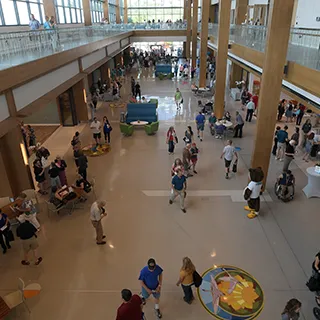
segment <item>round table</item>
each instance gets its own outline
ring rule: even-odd
[[[308,183],[303,189],[303,191],[307,197],[307,198],[316,197],[320,197],[320,173],[318,173],[315,171],[315,167],[310,167],[305,171],[307,171],[308,179]]]
[[[233,123],[231,121],[227,121],[226,119],[226,121],[222,120],[223,121],[218,121],[217,120],[216,125],[221,125],[221,124],[223,125],[227,128],[229,128],[233,126]]]
[[[148,122],[146,121],[134,121],[130,122],[131,125],[138,126],[144,126],[148,124]]]

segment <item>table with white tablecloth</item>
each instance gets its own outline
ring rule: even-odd
[[[307,197],[308,198],[315,197],[319,197],[320,199],[320,172],[317,172],[316,167],[310,167],[305,171],[307,171],[308,179],[308,183],[303,189],[303,191]]]

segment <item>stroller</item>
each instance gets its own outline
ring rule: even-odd
[[[284,202],[288,202],[294,199],[295,189],[294,183],[295,179],[293,175],[289,169],[287,172],[283,172],[279,177],[276,182],[274,188],[275,194],[276,194],[278,198]]]

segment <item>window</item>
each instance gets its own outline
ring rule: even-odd
[[[74,24],[79,23],[83,23],[84,20],[83,17],[82,0],[55,0],[56,5],[57,9],[57,17],[58,23],[62,24],[67,23],[72,23]]]
[[[91,13],[92,23],[100,23],[102,19],[103,15],[103,2],[100,0],[90,0],[90,9]]]
[[[128,18],[134,22],[142,22],[150,20],[161,21],[166,21],[169,19],[175,21],[179,19],[183,19],[183,10],[184,0],[132,0],[128,0]]]
[[[43,7],[42,0],[0,0],[0,25],[29,25],[30,13],[34,14],[36,20],[37,20],[42,24],[44,21]]]

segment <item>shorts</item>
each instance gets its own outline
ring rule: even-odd
[[[230,161],[224,158],[225,163],[225,167],[228,168],[230,167],[232,161],[230,159]]]
[[[142,296],[144,299],[148,299],[150,295],[143,286],[142,289]],[[159,299],[161,294],[159,293],[161,292],[153,292],[152,294],[155,299]]]
[[[29,239],[21,240],[22,241],[22,245],[24,253],[28,253],[31,250],[35,250],[39,247],[37,239],[33,235],[33,237]]]
[[[204,124],[197,124],[197,130],[204,131]]]
[[[101,133],[94,133],[93,136],[94,139],[98,139],[96,138],[101,139]]]

